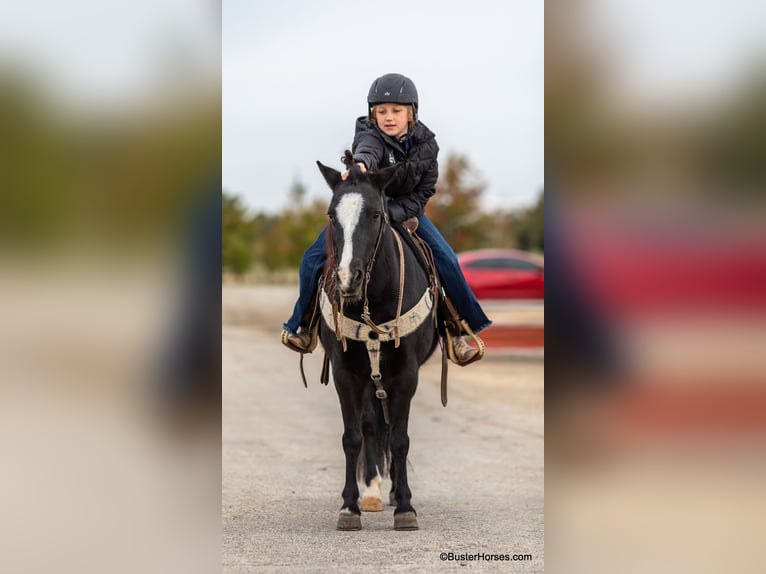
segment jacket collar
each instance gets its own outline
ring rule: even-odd
[[[394,147],[401,147],[402,143],[382,132],[375,123],[365,116],[362,116],[357,119],[356,126],[356,131],[374,131],[380,135],[387,143]],[[435,134],[424,124],[418,119],[413,126],[408,136],[412,139],[412,145],[417,144],[430,139],[435,138]]]

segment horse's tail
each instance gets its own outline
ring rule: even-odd
[[[367,399],[368,403],[364,406],[371,414],[367,424],[371,424],[372,436],[367,433],[363,432],[362,447],[357,465],[357,476],[360,480],[364,480],[367,474],[366,439],[374,437],[375,447],[374,463],[382,477],[388,477],[389,473],[391,457],[389,428],[385,421],[382,403],[375,395],[375,389],[371,381]]]
[[[385,420],[382,401],[375,397],[374,388],[371,393],[371,397],[376,415],[376,448],[378,455],[378,459],[377,464],[382,477],[388,477],[389,471],[391,456],[389,427]]]

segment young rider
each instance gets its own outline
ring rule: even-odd
[[[355,136],[352,147],[353,159],[363,171],[373,171],[405,161],[422,166],[407,177],[399,178],[386,188],[390,221],[399,224],[416,217],[418,234],[431,248],[442,285],[461,318],[465,320],[473,332],[477,333],[491,324],[465,280],[454,252],[424,213],[426,203],[434,193],[438,175],[438,146],[434,133],[418,119],[418,93],[412,80],[400,74],[385,74],[374,81],[368,93],[368,115],[357,118]],[[291,349],[300,352],[312,352],[315,342],[305,320],[326,260],[325,228],[305,253],[299,270],[300,294],[292,315],[283,326],[282,342]],[[475,360],[478,350],[470,346],[463,336],[454,336],[452,342],[454,355],[458,364],[465,365]]]

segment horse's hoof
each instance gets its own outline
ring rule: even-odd
[[[383,510],[383,504],[381,498],[371,497],[363,497],[360,507],[362,511],[369,512],[379,512]]]
[[[418,530],[417,518],[415,512],[404,512],[399,514],[394,514],[394,530],[407,531]]]
[[[394,508],[397,504],[396,500],[395,495],[392,491],[390,494],[389,492],[389,506],[394,506]]]
[[[354,514],[349,514],[341,513],[339,516],[337,527],[338,530],[348,531],[361,530],[362,527],[360,515]]]

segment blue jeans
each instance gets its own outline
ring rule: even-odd
[[[294,307],[292,315],[282,327],[290,333],[295,334],[304,316],[308,311],[324,267],[326,260],[326,235],[327,227],[323,228],[315,242],[305,251],[299,269],[299,297]]]
[[[461,318],[465,319],[472,330],[477,333],[489,326],[491,322],[484,312],[467,283],[460,268],[455,253],[436,228],[424,214],[419,218],[418,235],[431,246],[442,284]],[[317,239],[305,252],[299,269],[300,293],[291,317],[282,327],[294,334],[300,325],[301,320],[308,311],[326,260],[325,245],[326,229],[323,229]]]

